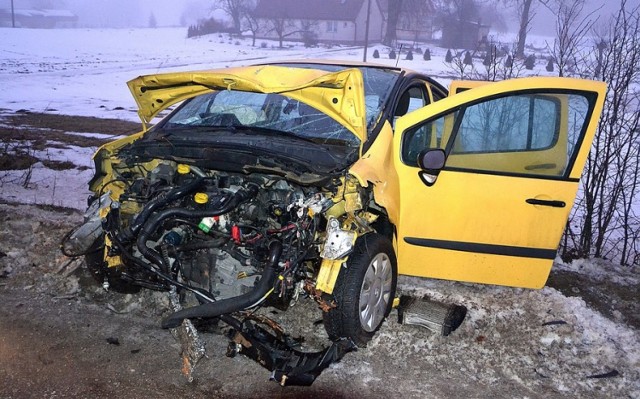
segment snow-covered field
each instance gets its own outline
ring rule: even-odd
[[[512,397],[536,397],[545,393],[571,397],[640,397],[640,332],[624,323],[624,317],[607,317],[587,305],[579,296],[568,297],[550,286],[538,291],[403,278],[399,281],[403,291],[450,302],[461,303],[469,308],[469,317],[459,330],[447,339],[388,322],[366,350],[349,355],[324,373],[334,382],[356,377],[375,392],[385,392],[389,384],[408,384],[405,395],[428,398],[430,373],[445,373],[451,376],[451,383],[478,388],[504,383],[513,389]],[[7,115],[19,110],[137,120],[134,102],[124,82],[139,75],[172,71],[216,68],[277,60],[310,58],[362,60],[362,48],[341,47],[306,49],[298,43],[281,50],[272,42],[252,48],[250,39],[229,39],[226,35],[187,39],[185,29],[61,30],[39,30],[0,28],[0,113]],[[71,146],[67,149],[51,148],[33,155],[60,161],[69,160],[87,170],[54,171],[36,163],[27,189],[16,182],[0,185],[0,201],[50,204],[82,209],[88,194],[86,183],[92,174],[90,156],[93,149]],[[595,285],[606,278],[621,286],[639,287],[639,279],[625,270],[608,267],[606,275],[597,262],[575,262],[569,265],[557,265],[558,270],[591,276]],[[444,61],[445,49],[430,47],[433,60],[426,62],[418,54],[410,61],[401,56],[399,65],[429,73],[445,84],[455,74]],[[382,363],[401,371],[403,381],[386,380]],[[374,61],[369,51],[369,61],[394,65],[397,60],[388,60],[386,48],[378,46],[382,58]],[[618,374],[609,378],[586,378],[616,370]],[[17,182],[23,170],[4,174]],[[544,74],[544,62],[540,61],[533,74]],[[13,248],[12,257],[25,257],[20,248]],[[541,38],[536,45],[545,46]]]
[[[362,61],[363,49],[359,47],[331,47],[305,48],[301,43],[285,42],[285,48],[280,49],[277,42],[260,40],[251,48],[251,38],[231,38],[226,34],[187,39],[183,28],[135,29],[61,29],[57,30],[0,28],[0,112],[9,113],[21,110],[69,115],[78,115],[139,121],[133,99],[126,85],[127,81],[140,75],[176,71],[211,69],[288,59],[333,59]],[[14,201],[20,197],[26,202],[44,203],[81,209],[85,206],[88,193],[85,183],[92,175],[89,169],[69,178],[62,178],[61,174],[52,175],[52,170],[35,166],[31,181],[40,182],[41,191],[23,188],[19,185],[3,187],[0,197]],[[427,73],[446,85],[456,74],[451,65],[444,62],[446,49],[429,46],[433,60],[425,61],[416,53],[413,60],[407,60],[404,53],[396,61],[388,58],[388,47],[374,46],[368,50],[368,61],[389,65],[397,65]],[[77,165],[90,165],[87,150],[48,151],[46,155],[70,160]],[[540,37],[531,41],[535,47],[544,48],[546,38]],[[539,68],[528,74],[544,74],[544,60],[539,60]],[[16,171],[10,178],[18,180],[23,171]],[[376,48],[380,54],[379,60],[371,56]],[[499,37],[495,40],[509,41],[510,37]],[[481,60],[476,60],[477,68],[482,70]]]
[[[285,43],[285,49],[277,49],[277,42],[260,40],[251,48],[251,38],[231,39],[226,34],[187,39],[184,28],[85,30],[48,30],[0,28],[0,106],[11,110],[26,109],[38,112],[56,112],[66,114],[124,118],[136,120],[135,105],[124,82],[140,75],[172,71],[209,69],[288,59],[322,58],[362,61],[363,48],[345,47],[331,47],[306,48],[299,43]],[[426,62],[416,53],[413,60],[405,60],[404,54],[397,60],[389,60],[386,47],[376,46],[368,50],[368,61],[390,65],[396,64],[442,78],[441,82],[446,84],[455,72],[444,61],[446,49],[429,46],[433,60]],[[545,46],[545,38],[537,38],[531,43],[538,48]],[[372,55],[376,47],[382,56],[375,60]],[[533,74],[547,73],[541,68]],[[495,39],[506,41],[510,37],[499,37]]]

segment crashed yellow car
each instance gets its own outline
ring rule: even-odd
[[[398,274],[539,289],[546,282],[576,191],[603,104],[605,85],[599,82],[562,78],[525,78],[495,83],[454,82],[451,93],[432,79],[415,72],[386,66],[302,61],[197,72],[143,76],[128,82],[144,126],[143,132],[102,146],[95,155],[96,173],[89,186],[93,192],[85,223],[68,236],[66,251],[85,255],[92,273],[104,286],[119,290],[136,290],[141,287],[174,292],[180,299],[175,311],[161,322],[164,328],[176,328],[193,319],[222,321],[232,328],[230,348],[257,360],[273,372],[273,378],[282,384],[309,385],[322,369],[355,346],[364,346],[381,326],[394,304]],[[286,307],[302,295],[316,299],[332,346],[319,353],[300,353],[248,310],[261,306]],[[175,109],[150,128],[153,118],[175,104]]]

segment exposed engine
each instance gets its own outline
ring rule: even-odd
[[[297,184],[274,175],[230,173],[203,169],[167,160],[153,160],[121,169],[114,165],[114,179],[103,183],[85,216],[85,223],[64,238],[63,253],[87,254],[87,265],[94,263],[95,275],[107,287],[125,282],[129,286],[177,292],[183,303],[161,322],[164,328],[184,327],[184,320],[196,318],[221,320],[234,329],[230,353],[242,353],[255,359],[274,372],[279,383],[309,385],[325,367],[355,347],[351,340],[336,340],[322,352],[302,353],[282,338],[263,329],[264,320],[257,320],[242,311],[266,304],[284,309],[303,293],[314,297],[325,312],[332,307],[315,287],[322,260],[343,258],[352,248],[357,232],[371,231],[363,219],[346,210],[363,208],[357,184],[339,179],[332,185],[325,182],[323,188]],[[343,231],[343,225],[351,226]]]
[[[313,265],[301,261],[318,258],[318,243],[314,242],[321,219],[322,211],[333,204],[328,195],[312,187],[298,187],[284,180],[261,175],[246,176],[223,173],[206,173],[197,168],[163,161],[147,174],[135,177],[121,195],[118,202],[113,202],[105,224],[108,258],[120,257],[125,266],[143,266],[137,269],[155,272],[147,283],[165,283],[159,276],[175,279],[200,295],[199,299],[216,301],[245,294],[252,291],[269,261],[270,247],[274,241],[282,246],[277,264],[281,277],[271,297],[283,306],[302,289],[301,281],[314,271],[305,269]],[[124,277],[140,283],[141,274],[127,276],[127,270]]]

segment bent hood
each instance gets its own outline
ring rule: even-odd
[[[366,140],[366,124],[363,80],[361,72],[356,67],[332,73],[313,69],[265,65],[196,72],[182,72],[141,76],[128,82],[128,86],[139,108],[138,113],[145,127],[160,112],[170,106],[195,96],[216,90],[232,90],[281,94],[307,104],[328,115],[346,127],[363,142]]]

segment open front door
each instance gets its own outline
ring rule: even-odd
[[[485,81],[458,80],[460,81],[452,81],[449,86],[449,96],[452,96],[461,93],[470,89],[482,86],[487,84],[491,84],[491,82]]]
[[[394,142],[394,162],[399,178],[401,206],[397,226],[397,248],[399,273],[426,277],[532,288],[544,287],[577,190],[578,184],[602,108],[606,88],[604,83],[564,78],[524,78],[480,86],[424,107],[397,120]],[[429,148],[443,149],[446,156],[444,167],[438,171],[429,171],[431,183],[417,164]]]

